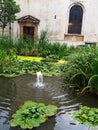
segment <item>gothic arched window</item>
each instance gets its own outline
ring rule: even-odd
[[[77,5],[75,5],[71,7],[69,17],[68,29],[68,33],[71,34],[81,34],[82,23],[83,13],[83,8],[82,10],[81,6]]]

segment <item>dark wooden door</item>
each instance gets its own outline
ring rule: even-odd
[[[29,37],[34,37],[34,27],[24,26],[23,29],[23,36],[26,37],[31,36]]]

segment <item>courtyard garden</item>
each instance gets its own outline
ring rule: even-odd
[[[71,111],[76,110],[72,113],[71,117],[78,121],[80,125],[81,124],[89,125],[88,130],[91,128],[96,127],[98,124],[97,118],[98,112],[97,108],[90,108],[93,107],[98,107],[93,101],[87,103],[86,102],[82,104],[87,106],[81,107],[79,112],[75,111],[81,106],[76,101],[75,104],[72,100],[78,96],[82,97],[88,96],[91,100],[98,95],[98,46],[92,46],[89,47],[85,46],[79,46],[75,47],[71,46],[69,47],[64,44],[57,43],[51,43],[48,38],[46,32],[42,32],[42,33],[39,39],[35,40],[29,37],[26,39],[21,38],[15,41],[14,41],[7,37],[0,38],[0,70],[1,84],[7,83],[7,81],[1,82],[4,80],[11,80],[11,84],[13,82],[15,88],[11,87],[8,81],[7,92],[11,100],[14,95],[19,95],[15,97],[16,101],[15,107],[11,108],[12,111],[11,116],[12,114],[11,126],[18,128],[15,126],[20,126],[22,130],[27,128],[30,129],[37,127],[41,130],[41,127],[38,127],[41,123],[46,122],[47,118],[56,114],[57,119],[60,118],[60,112],[61,114],[66,111],[70,112]],[[31,76],[35,76],[37,72],[41,72],[45,78],[45,82],[46,88],[40,90],[40,92],[37,87],[35,91],[35,86],[33,86],[35,81],[31,82],[33,80]],[[81,112],[85,107],[87,109],[86,113]],[[66,98],[70,99],[70,101],[62,102]],[[71,122],[70,125],[76,125],[76,123]],[[7,91],[2,88],[1,86],[1,91]],[[14,89],[17,89],[17,94],[16,94]],[[37,92],[39,92],[39,96],[37,97]],[[32,99],[37,102],[31,102]],[[51,102],[54,102],[55,105],[52,105]],[[51,84],[53,84],[53,88],[51,88]],[[45,98],[41,95],[45,94]],[[64,108],[67,104],[68,108]],[[33,92],[34,97],[31,96]],[[52,129],[53,125],[49,127]],[[20,108],[19,106],[24,103]],[[22,91],[22,95],[19,93]],[[93,102],[93,105],[89,104]],[[67,123],[64,124],[64,128]],[[88,111],[91,110],[90,114]],[[29,99],[31,101],[26,101]],[[45,103],[40,103],[43,101]],[[31,117],[31,112],[33,114]],[[63,87],[61,84],[62,81]],[[44,94],[40,94],[44,92]],[[67,97],[67,93],[68,95],[69,97]],[[69,95],[71,95],[71,99]],[[66,121],[64,117],[65,123]],[[43,110],[46,109],[46,111]],[[13,128],[10,129],[13,130]],[[31,91],[32,88],[32,93]],[[33,118],[33,123],[32,121]]]
[[[76,88],[78,87],[81,88],[81,93],[87,92],[96,93],[97,95],[98,89],[98,48],[97,46],[93,46],[89,47],[85,46],[81,47],[82,46],[75,47],[71,46],[71,47],[66,46],[65,44],[56,43],[52,43],[48,40],[47,33],[43,31],[39,39],[35,40],[30,38],[26,39],[21,38],[16,41],[14,41],[8,38],[9,37],[0,38],[0,75],[8,76],[12,77],[24,74],[34,74],[39,71],[40,71],[45,75],[51,76],[54,75],[58,76],[62,76],[66,82]]]
[[[20,34],[25,34],[16,39],[12,39],[12,33],[14,29],[11,25],[17,18],[15,14],[21,12],[20,6],[13,0],[0,0],[0,27],[1,31],[0,38],[0,130],[26,130],[30,129],[35,130],[98,130],[98,46],[95,46],[93,43],[92,46],[78,46],[76,47],[72,46],[68,46],[64,43],[55,42],[51,42],[48,35],[46,31],[42,31],[40,37],[36,39],[35,33],[31,35],[35,38],[30,37],[32,30],[35,32],[35,27],[24,26],[25,24],[22,25],[23,30],[29,30],[30,32],[23,33],[21,31]],[[78,11],[82,15],[78,18],[79,24],[77,21],[69,19],[69,24],[68,29],[68,33],[77,34],[81,34],[80,22],[82,26],[82,17],[83,11],[80,5],[74,5],[71,9],[75,12],[73,16],[78,14],[72,8],[74,7],[78,7]],[[37,23],[32,16],[27,15],[27,25],[32,24],[28,22],[32,17],[34,26],[40,23],[38,19]],[[8,26],[9,37],[4,36],[6,33],[6,27]],[[71,33],[71,26],[74,29]],[[55,19],[58,20],[58,19],[55,14]],[[19,23],[22,20],[18,20]],[[75,28],[75,24],[78,25]],[[26,6],[26,0],[25,3]],[[18,36],[18,30],[17,33]]]

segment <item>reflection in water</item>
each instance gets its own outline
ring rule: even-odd
[[[0,76],[0,130],[9,130],[10,126],[9,124],[9,120],[11,109],[11,104],[16,94],[16,90],[14,82],[13,83],[12,79],[2,77],[2,79]]]
[[[69,117],[69,114],[71,110],[76,110],[80,104],[81,104],[93,107],[98,107],[98,105],[97,101],[98,97],[89,95],[86,95],[78,97],[76,94],[76,92],[71,93],[69,89],[64,89],[63,86],[63,82],[61,78],[57,77],[44,77],[44,82],[45,86],[40,88],[36,87],[33,85],[36,81],[36,76],[28,75],[23,75],[21,76],[10,79],[11,78],[0,78],[0,130],[23,130],[19,127],[15,127],[15,128],[10,127],[9,121],[11,117],[11,116],[19,107],[22,104],[26,101],[29,100],[37,101],[38,102],[42,102],[46,104],[50,104],[50,103],[58,106],[58,112],[55,117],[52,117],[47,120],[47,121],[37,128],[33,128],[33,130],[76,130],[85,130],[86,127],[82,125],[75,125],[75,121]]]
[[[55,118],[51,117],[50,116],[50,120],[49,118],[45,123],[41,124],[38,128],[34,128],[31,130],[54,130]],[[21,128],[17,127],[11,127],[10,130],[23,130]],[[26,130],[27,130],[27,129],[26,128]]]

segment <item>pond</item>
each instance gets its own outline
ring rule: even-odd
[[[11,115],[18,109],[20,105],[22,105],[25,101],[32,100],[38,102],[42,102],[46,104],[53,104],[58,106],[58,111],[55,117],[50,117],[46,122],[42,124],[37,128],[33,128],[33,130],[86,130],[86,126],[82,125],[76,125],[74,120],[69,116],[70,111],[73,110],[77,110],[80,104],[92,107],[97,107],[98,109],[98,97],[94,95],[89,95],[91,94],[80,96],[81,95],[77,95],[77,91],[73,91],[70,87],[70,89],[64,87],[64,84],[62,78],[53,76],[51,77],[45,77],[43,78],[44,82],[44,87],[37,87],[34,85],[36,81],[36,76],[28,75],[23,75],[14,78],[10,78],[0,77],[0,130],[23,130],[19,128],[21,127],[11,127],[10,124]]]

